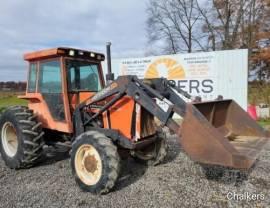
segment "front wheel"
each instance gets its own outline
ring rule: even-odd
[[[72,146],[71,159],[71,165],[73,173],[76,181],[80,188],[86,191],[99,194],[103,194],[109,192],[113,187],[118,177],[120,160],[116,147],[109,138],[102,134],[96,131],[88,131],[83,133],[76,138]]]

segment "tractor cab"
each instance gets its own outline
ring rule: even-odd
[[[56,48],[54,49],[44,50],[25,54],[24,59],[29,62],[29,68],[26,94],[19,97],[21,98],[29,100],[28,107],[36,113],[42,122],[44,127],[68,133],[72,133],[72,114],[76,106],[99,91],[104,87],[104,81],[101,63],[104,59],[104,54],[70,48]]]

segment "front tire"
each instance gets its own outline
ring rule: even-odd
[[[44,144],[43,137],[44,132],[43,132],[41,127],[41,123],[37,121],[33,111],[24,106],[14,106],[9,108],[1,115],[0,122],[0,152],[5,163],[9,167],[13,169],[26,168],[30,167],[37,163],[42,153],[42,148]]]
[[[103,194],[109,192],[113,187],[117,179],[119,174],[120,164],[120,159],[117,151],[117,147],[113,144],[111,140],[103,134],[96,131],[88,131],[83,133],[77,137],[72,145],[71,158],[71,165],[73,174],[75,177],[76,182],[82,190],[90,192],[97,194]]]

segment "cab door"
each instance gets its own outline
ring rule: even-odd
[[[50,113],[54,120],[59,121],[65,121],[66,119],[65,114],[64,99],[62,86],[61,69],[61,64],[60,59],[55,59],[53,60],[40,62],[39,73],[39,84],[38,89],[46,103],[49,109]]]
[[[28,105],[30,109],[31,109],[37,114],[38,118],[42,123],[42,127],[63,132],[69,133],[73,133],[73,129],[68,101],[67,92],[67,86],[66,75],[65,70],[63,66],[63,58],[57,58],[46,60],[42,60],[38,62],[38,74],[37,89],[33,96],[33,98],[29,92],[24,98],[32,100]]]

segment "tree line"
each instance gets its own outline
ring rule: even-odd
[[[26,82],[17,82],[11,81],[3,82],[4,81],[0,82],[0,91],[24,91],[26,88]]]

